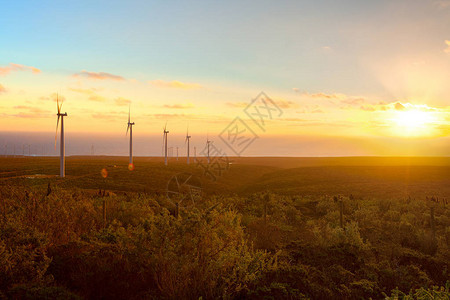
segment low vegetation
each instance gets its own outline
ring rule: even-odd
[[[313,167],[277,171],[274,167],[238,165],[216,182],[205,181],[203,198],[192,207],[178,209],[164,194],[165,183],[177,171],[191,171],[201,177],[200,171],[180,165],[162,167],[159,162],[150,161],[130,173],[123,164],[114,165],[114,159],[73,161],[70,166],[72,174],[63,180],[43,175],[58,171],[50,157],[43,162],[33,158],[28,165],[24,159],[9,160],[0,169],[0,299],[200,299],[427,299],[450,299],[450,217],[446,165],[430,169],[422,175],[413,170],[406,185],[399,181],[395,174],[382,175],[386,170],[364,175],[354,167],[345,169],[347,173],[323,175],[326,170]],[[108,178],[100,177],[101,168],[108,168]]]
[[[349,299],[370,298],[449,299],[450,249],[450,213],[447,202],[434,198],[424,199],[360,200],[352,196],[316,197],[283,196],[267,193],[258,193],[248,197],[234,196],[207,196],[193,208],[181,210],[178,217],[174,217],[175,207],[165,197],[148,194],[130,193],[117,195],[109,192],[91,193],[76,188],[70,189],[53,186],[45,188],[23,188],[15,186],[2,186],[0,197],[0,298],[25,299],[140,299],[144,298],[191,299],[237,298],[256,299],[330,299],[334,298]]]

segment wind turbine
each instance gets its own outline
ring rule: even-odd
[[[189,160],[190,158],[190,139],[191,137],[188,133],[188,127],[187,130],[185,143],[187,143],[187,164],[191,163],[190,162]]]
[[[165,165],[169,164],[168,163],[167,154],[168,154],[167,149],[168,151],[167,144],[167,140],[169,131],[167,130],[166,129],[167,125],[167,121],[163,129],[163,144],[165,156]]]
[[[132,147],[132,126],[136,124],[135,123],[130,121],[130,108],[129,106],[129,111],[127,127],[127,133],[125,134],[128,134],[128,129],[130,132],[130,137],[129,154],[129,166],[132,167],[133,165]]]
[[[59,98],[57,93],[57,117],[58,115],[57,122],[55,138],[55,150],[56,148],[57,138],[58,128],[60,117],[61,119],[61,127],[60,148],[60,177],[65,177],[65,151],[64,130],[64,117],[67,116],[67,113],[61,113],[62,103],[63,105],[63,99],[59,105]]]
[[[208,135],[207,136],[207,143],[206,141],[207,149],[207,161],[209,165],[210,162],[210,144],[214,142],[212,141],[210,141]]]

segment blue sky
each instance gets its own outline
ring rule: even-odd
[[[385,96],[384,88],[361,60],[382,60],[384,56],[421,55],[425,52],[444,49],[444,40],[449,39],[450,17],[449,8],[440,8],[436,2],[428,1],[230,1],[223,3],[198,1],[8,1],[3,4],[0,32],[4,45],[0,50],[0,59],[3,65],[12,61],[54,72],[69,73],[82,69],[102,70],[142,79],[152,76],[159,78],[191,78],[288,89],[293,87],[304,86],[314,90],[340,91],[346,93],[374,93]]]

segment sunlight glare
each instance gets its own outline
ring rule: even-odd
[[[435,120],[435,118],[432,112],[423,111],[416,109],[413,110],[397,111],[392,121],[394,122],[395,128],[396,133],[406,136],[422,136],[431,135],[433,130],[432,125]]]

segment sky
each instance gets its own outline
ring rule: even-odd
[[[185,155],[185,137],[188,126],[192,145],[203,149],[207,138],[229,155],[259,156],[450,155],[450,0],[402,1],[198,1],[8,1],[2,4],[0,26],[0,154],[25,153],[25,145],[33,145],[35,154],[55,155],[56,95],[63,101],[62,111],[68,113],[65,122],[67,155],[90,154],[126,155],[128,150],[126,133],[129,109],[131,114],[136,155],[161,155],[162,131],[166,123],[169,130],[169,147],[179,147],[180,155]],[[242,147],[229,142],[237,123],[250,135],[250,142]],[[276,109],[260,125],[256,115],[258,104],[267,103]]]

